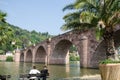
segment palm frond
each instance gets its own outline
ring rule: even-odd
[[[74,5],[76,9],[81,9],[86,7],[87,9],[89,5],[89,8],[94,8],[98,5],[97,4],[96,0],[78,0],[74,3],[76,4]]]
[[[70,4],[66,6],[63,8],[63,11],[68,10],[75,9],[74,6],[74,4]]]
[[[96,14],[88,11],[85,11],[81,13],[80,16],[80,22],[83,23],[89,23],[90,24],[93,19],[93,18],[97,18]]]
[[[77,10],[73,13],[68,14],[63,18],[65,21],[64,27],[65,26],[67,27],[64,29],[74,29],[78,28],[80,29],[88,27],[89,28],[93,27],[97,27],[98,22],[101,20],[104,22],[105,26],[113,26],[119,23],[120,23],[120,17],[118,15],[120,11],[120,0],[75,0],[75,2],[74,3],[69,5],[70,6],[65,7],[66,10],[67,8],[70,9]],[[75,12],[77,11],[78,13]]]
[[[7,15],[7,14],[1,11],[0,12],[0,21],[5,22],[5,18]]]
[[[81,12],[72,12],[74,13],[69,13],[62,18],[66,21],[64,22],[69,22],[76,19],[79,19],[80,13]]]
[[[116,11],[116,13],[115,11],[113,15],[109,16],[107,24],[112,26],[116,24],[120,23],[119,21],[120,17],[120,15],[119,11]]]

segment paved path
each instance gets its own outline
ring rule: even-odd
[[[101,76],[99,75],[93,75],[87,76],[88,75],[81,77],[81,79],[79,80],[101,80]]]
[[[60,79],[53,79],[56,80],[101,80],[101,76],[99,75],[85,75],[87,76],[77,77],[73,77]],[[48,80],[50,80],[49,78]]]

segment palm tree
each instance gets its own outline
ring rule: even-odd
[[[107,46],[106,50],[106,54],[107,58],[114,60],[118,60],[116,49],[114,43],[114,39],[113,35],[115,31],[114,30],[117,24],[118,25],[120,22],[120,0],[75,0],[75,2],[64,7],[63,10],[64,11],[68,9],[69,10],[74,10],[74,12],[73,13],[69,13],[62,18],[65,20],[65,24],[60,28],[63,30],[69,30],[80,29],[84,29],[95,28],[96,30],[97,37],[99,38],[103,37],[103,38],[105,41]]]

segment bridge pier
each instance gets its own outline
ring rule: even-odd
[[[80,39],[81,43],[80,45],[83,46],[81,48],[80,61],[80,66],[86,68],[88,67],[88,38],[85,36],[84,36]]]
[[[21,52],[20,50],[16,50],[15,52],[14,59],[15,62],[20,62],[20,58]]]
[[[50,64],[49,61],[49,56],[51,52],[51,47],[50,42],[51,44],[51,38],[48,38],[47,43],[47,54],[45,59],[45,63],[46,65]]]
[[[33,50],[33,55],[32,62],[35,63],[35,52]]]

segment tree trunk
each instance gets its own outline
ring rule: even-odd
[[[114,37],[113,35],[114,33],[113,29],[110,28],[109,30],[109,28],[105,30],[103,37],[105,41],[106,45],[106,55],[108,59],[114,60],[118,61],[119,60],[118,55],[117,49],[115,48]]]

